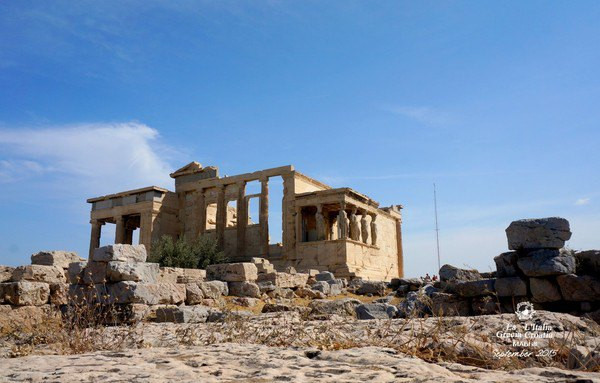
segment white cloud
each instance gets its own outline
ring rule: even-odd
[[[423,106],[387,106],[382,108],[389,112],[400,115],[405,117],[427,125],[445,125],[451,122],[451,118],[448,113],[442,111],[434,108]]]
[[[590,200],[590,198],[580,198],[575,201],[575,205],[579,206],[584,205],[585,205],[589,204]]]
[[[5,183],[10,182],[22,182],[26,179],[43,175],[51,175],[50,180],[59,184],[67,182],[68,186],[99,194],[115,192],[126,189],[152,185],[172,187],[172,181],[167,174],[174,169],[168,162],[172,149],[158,142],[159,135],[157,131],[143,124],[134,123],[107,123],[83,124],[35,129],[8,129],[0,130],[0,147],[7,158],[0,159],[0,180]]]

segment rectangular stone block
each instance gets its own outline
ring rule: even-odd
[[[67,270],[66,274],[68,282],[72,284],[78,284],[83,283],[84,273],[85,268],[87,265],[87,261],[83,261],[81,262],[74,262],[70,264]]]
[[[206,270],[200,269],[194,269],[185,268],[183,271],[183,275],[177,277],[177,283],[184,283],[184,284],[188,283],[201,282],[206,279]]]
[[[228,285],[226,282],[218,281],[209,281],[205,282],[199,282],[186,284],[186,304],[190,305],[201,304],[206,299],[218,299],[229,294]]]
[[[19,306],[25,306],[29,305],[34,306],[40,306],[48,303],[50,294],[50,289],[48,283],[40,282],[21,281],[19,282],[11,282],[2,284],[2,292],[4,296],[4,301],[11,304]]]
[[[278,272],[272,272],[268,273],[258,274],[258,283],[270,283],[277,287],[284,288],[295,288],[302,287],[306,286],[308,279],[308,274],[296,273],[298,274],[293,274]]]
[[[181,307],[170,307],[160,308],[156,310],[156,321],[159,322],[186,323],[206,323],[214,310],[204,306],[193,306],[189,307],[183,306]]]
[[[50,289],[50,303],[57,306],[69,304],[69,283],[53,283],[49,285]]]
[[[214,279],[229,282],[257,281],[258,275],[257,266],[252,263],[231,263],[229,264],[221,264],[209,265],[206,270],[208,280]]]
[[[15,282],[26,281],[52,283],[62,283],[66,282],[65,272],[62,268],[55,266],[34,265],[18,266],[13,272],[11,280]]]
[[[184,268],[166,267],[160,267],[159,270],[158,283],[178,283],[178,278],[184,276]]]
[[[101,284],[107,282],[107,263],[91,261],[87,263],[87,264],[83,272],[83,282],[87,284]]]
[[[159,263],[129,263],[116,261],[112,261],[107,264],[106,272],[107,280],[110,282],[133,281],[137,282],[156,283],[158,279],[159,271]]]
[[[600,279],[589,275],[579,276],[572,274],[557,276],[557,281],[564,299],[568,301],[576,301],[580,302],[587,301],[600,301]]]
[[[98,262],[105,262],[116,261],[133,263],[134,262],[146,262],[147,256],[146,250],[144,245],[113,244],[95,249],[93,255],[92,260]]]
[[[454,284],[454,288],[458,295],[465,297],[471,297],[482,296],[491,294],[495,293],[495,279],[481,279],[483,280],[469,281],[464,281]]]
[[[540,303],[561,301],[562,297],[559,288],[556,283],[552,280],[548,278],[530,278],[529,280],[532,297],[534,302]]]
[[[5,266],[0,266],[0,283],[6,282],[10,281],[12,277],[12,273],[14,272],[14,268],[13,267]]]
[[[136,303],[153,305],[156,304],[179,304],[184,302],[186,297],[186,288],[184,284],[164,283],[138,283],[130,281],[126,281],[113,284],[109,286],[110,300],[113,303],[117,303],[121,304],[128,303]]]
[[[500,278],[496,279],[495,286],[496,291],[498,296],[502,297],[525,296],[527,295],[527,287],[526,282],[522,279],[518,277],[509,277],[507,278]]]
[[[41,251],[31,256],[31,264],[51,266],[57,266],[63,269],[68,269],[70,263],[75,262],[80,262],[85,260],[78,256],[76,252],[58,251]]]
[[[98,303],[105,304],[109,303],[109,291],[107,285],[103,284],[97,284],[79,285],[71,284],[69,286],[68,297],[69,303],[82,304],[93,304]]]

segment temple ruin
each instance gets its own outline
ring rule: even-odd
[[[91,231],[90,254],[99,247],[103,225],[115,223],[115,243],[132,244],[135,230],[139,228],[139,243],[150,249],[153,242],[166,235],[191,239],[202,235],[214,237],[231,261],[247,261],[253,257],[266,258],[279,268],[290,266],[300,269],[329,270],[339,277],[360,277],[365,279],[384,280],[403,276],[403,261],[400,205],[380,208],[378,202],[349,188],[334,188],[300,173],[291,166],[285,166],[232,176],[219,177],[217,166],[204,167],[195,161],[169,175],[175,180],[175,192],[154,186],[88,199],[91,206]],[[283,190],[281,218],[281,243],[272,243],[269,234],[269,194],[270,180],[281,177]],[[249,204],[258,202],[257,223],[249,213]],[[258,193],[246,194],[247,186],[251,183],[259,184]]]

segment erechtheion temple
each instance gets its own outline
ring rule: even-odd
[[[245,261],[253,257],[264,257],[279,267],[293,266],[299,269],[331,270],[337,276],[384,280],[403,276],[403,264],[400,205],[382,209],[374,200],[349,188],[333,188],[296,171],[293,166],[284,166],[240,175],[219,177],[216,166],[202,167],[198,162],[193,162],[169,175],[175,180],[175,192],[154,186],[88,199],[92,205],[90,253],[99,246],[102,228],[107,223],[116,224],[115,243],[131,244],[134,239],[133,232],[139,228],[139,242],[150,249],[153,242],[165,235],[176,237],[183,235],[189,239],[204,235],[213,236],[231,261]],[[275,177],[281,177],[283,188],[281,234],[281,243],[271,243],[269,233],[269,184]],[[250,218],[249,203],[258,201],[258,221]],[[249,182],[259,185],[255,194],[246,194]]]

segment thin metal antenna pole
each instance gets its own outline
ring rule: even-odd
[[[433,186],[434,190],[434,200],[435,220],[436,241],[437,249],[438,269],[438,271],[441,267],[440,257],[439,236],[438,216],[437,209],[437,205],[436,186],[434,182]]]

